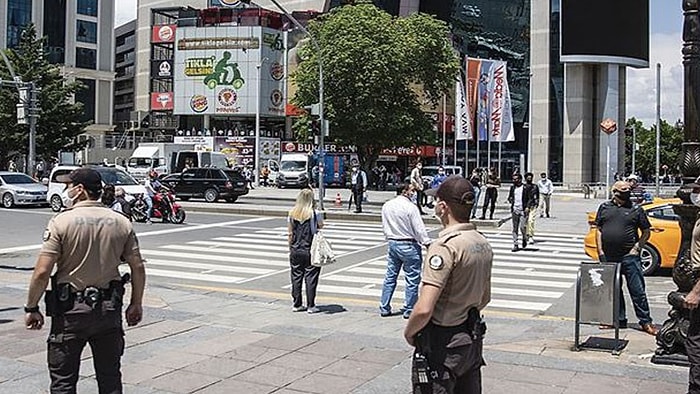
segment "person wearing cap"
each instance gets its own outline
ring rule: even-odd
[[[632,203],[637,204],[642,204],[645,200],[645,190],[643,186],[639,182],[639,178],[634,174],[630,174],[625,180],[630,184],[631,192],[631,199]]]
[[[121,379],[120,360],[125,347],[121,313],[124,284],[128,279],[120,277],[119,266],[123,259],[130,267],[132,282],[131,300],[124,316],[129,327],[138,324],[142,318],[142,300],[146,277],[145,271],[136,236],[128,219],[106,207],[99,201],[102,190],[102,181],[99,173],[90,168],[81,168],[56,178],[57,182],[65,183],[66,187],[62,196],[66,209],[51,219],[43,235],[43,242],[30,283],[25,310],[25,324],[27,329],[42,329],[45,316],[40,312],[39,301],[50,280],[52,290],[45,293],[46,312],[52,319],[47,351],[51,393],[75,393],[81,361],[81,354],[86,343],[90,344],[99,393],[119,393],[123,391]],[[54,266],[56,273],[51,276]]]
[[[435,212],[443,227],[438,239],[430,244],[427,255],[427,264],[423,264],[421,286],[418,299],[404,331],[405,340],[415,348],[412,371],[414,392],[457,393],[481,393],[481,367],[485,364],[482,356],[483,348],[483,337],[487,329],[482,320],[481,312],[491,300],[491,273],[493,262],[493,251],[487,239],[469,222],[472,206],[475,202],[475,192],[470,182],[461,176],[451,176],[433,193],[436,199]]]
[[[621,265],[621,272],[624,277],[641,329],[651,335],[656,335],[658,330],[653,323],[645,290],[645,282],[641,265],[640,253],[650,236],[650,223],[643,208],[631,202],[631,185],[624,181],[616,181],[612,187],[613,199],[601,204],[598,209],[594,223],[596,227],[596,243],[600,262],[613,262]],[[619,327],[627,329],[626,309],[622,289],[620,289],[620,300],[618,314]],[[610,328],[606,324],[600,328]]]
[[[422,263],[422,252],[421,245],[428,245],[430,241],[420,213],[412,200],[415,191],[411,182],[407,182],[397,188],[397,197],[386,202],[382,208],[382,223],[383,231],[388,243],[387,258],[387,269],[383,283],[379,310],[382,317],[392,316],[391,300],[396,287],[399,273],[403,268],[406,285],[405,290],[404,304],[401,310],[404,318],[409,318],[418,295],[418,287],[420,283],[420,274]]]
[[[360,168],[359,163],[354,162],[352,167],[351,182],[352,198],[354,199],[356,207],[354,213],[362,213],[362,202],[364,195],[364,191],[367,189],[368,183],[366,172]]]

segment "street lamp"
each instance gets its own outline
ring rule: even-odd
[[[260,121],[261,123],[260,114],[261,110],[260,108],[262,77],[262,65],[269,60],[266,56],[256,65],[257,71],[257,75],[258,81],[257,85],[256,102],[255,125],[255,144],[254,167],[254,180],[256,187],[259,187],[260,159]]]
[[[276,0],[271,0],[272,3],[298,28],[309,37],[316,50],[319,70],[319,119],[321,132],[319,139],[319,194],[319,208],[322,212],[324,209],[324,204],[325,186],[323,181],[324,177],[324,138],[327,131],[324,115],[324,96],[323,71],[320,45],[313,35]],[[250,0],[247,0],[246,3],[250,3]]]

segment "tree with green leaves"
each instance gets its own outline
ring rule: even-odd
[[[44,38],[38,38],[34,25],[28,25],[23,32],[18,46],[5,52],[14,70],[23,82],[34,82],[40,93],[38,94],[40,109],[36,130],[36,144],[37,160],[49,160],[57,156],[59,151],[75,151],[83,149],[85,142],[77,142],[77,136],[83,133],[87,123],[81,121],[84,106],[80,103],[73,103],[73,96],[83,86],[79,82],[68,82],[61,74],[60,66],[49,63]],[[17,124],[16,105],[19,101],[17,88],[7,85],[0,88],[0,168],[5,168],[9,160],[16,155],[26,155],[28,150],[29,126]],[[12,80],[10,73],[4,62],[0,62],[0,79],[7,81]]]
[[[318,56],[321,57],[324,77],[325,113],[330,122],[330,138],[338,143],[358,146],[360,160],[366,169],[374,163],[382,149],[397,146],[408,146],[435,143],[435,134],[430,121],[421,108],[422,104],[438,105],[444,95],[453,89],[459,68],[459,60],[450,43],[448,25],[426,14],[414,14],[405,18],[396,18],[376,7],[369,1],[354,1],[310,22],[308,29],[321,48],[319,54],[309,41],[300,48],[300,58],[304,60],[294,75],[298,90],[292,101],[299,106],[305,106],[318,102]],[[294,127],[300,140],[308,138],[308,118],[301,118]]]
[[[645,127],[643,123],[635,118],[630,118],[626,123],[625,146],[625,162],[626,174],[630,174],[632,167],[632,160],[633,138],[631,131],[636,125],[636,141],[638,148],[636,152],[635,161],[636,171],[646,177],[654,177],[656,173],[656,126]],[[663,168],[664,165],[668,166],[667,174],[671,177],[680,172],[679,168],[681,151],[680,147],[683,141],[683,132],[674,126],[662,119],[660,132],[660,164]],[[660,168],[659,174],[664,177],[664,170]]]

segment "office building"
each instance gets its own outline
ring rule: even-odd
[[[115,76],[114,99],[114,118],[115,130],[122,131],[133,128],[131,116],[134,110],[135,78],[136,38],[136,20],[132,20],[116,28],[115,39]]]

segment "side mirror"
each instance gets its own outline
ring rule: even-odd
[[[46,186],[50,185],[49,184],[49,179],[45,177],[41,179],[41,183]]]

